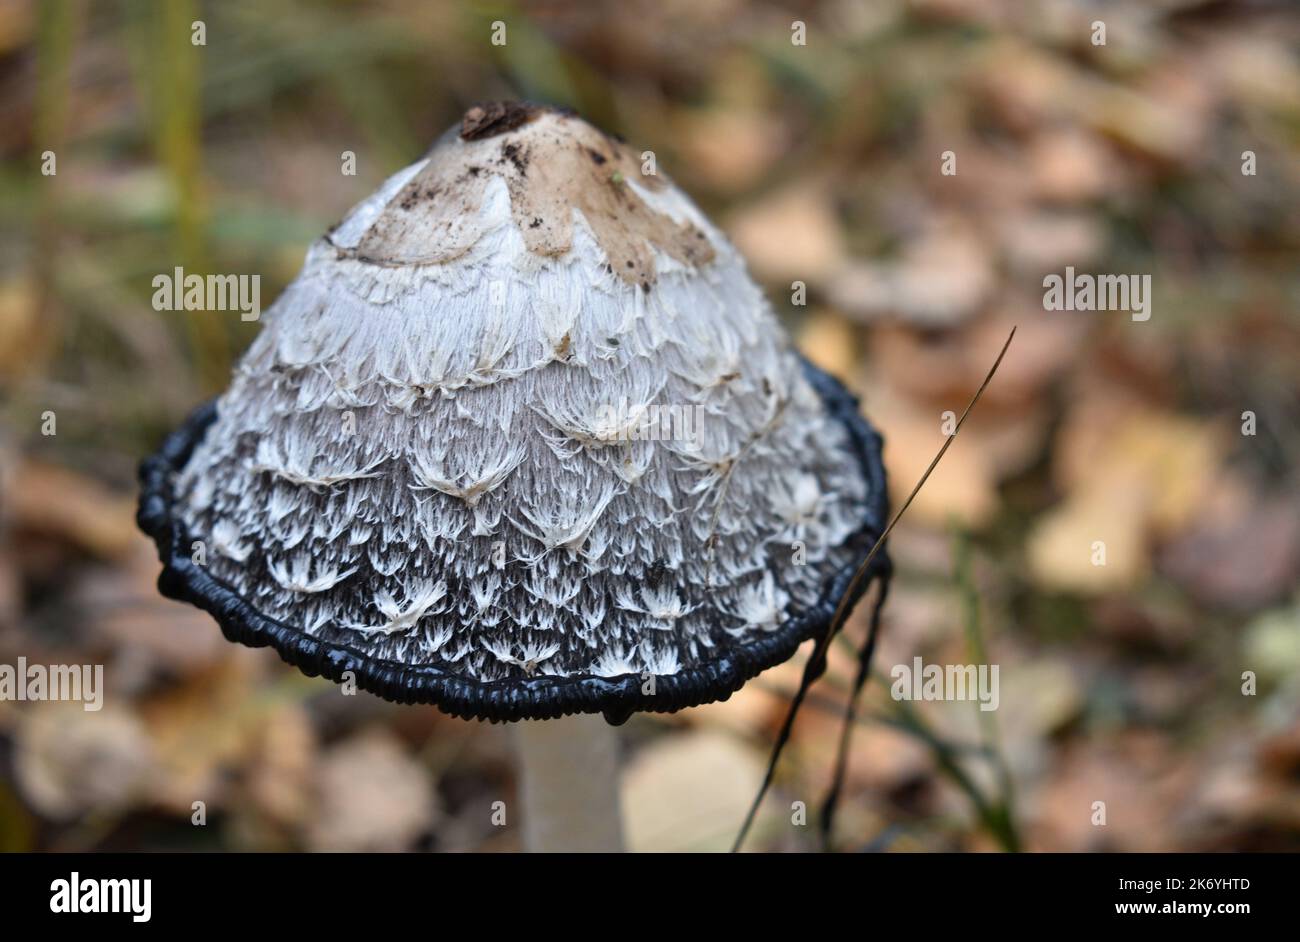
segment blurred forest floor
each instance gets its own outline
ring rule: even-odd
[[[80,2],[0,2],[0,663],[104,663],[105,709],[0,702],[0,849],[515,849],[518,832],[491,826],[490,803],[514,798],[507,730],[361,696],[345,697],[261,652],[228,645],[207,615],[158,597],[154,551],[133,526],[135,465],[199,400],[219,390],[255,329],[233,315],[154,312],[150,278],[168,271],[261,273],[266,306],[295,274],[309,242],[479,100],[517,96],[565,104],[656,153],[658,164],[731,234],[805,352],[853,386],[883,436],[896,501],[908,491],[941,442],[942,413],[963,408],[1013,323],[1020,331],[998,378],[891,542],[898,572],[835,835],[839,850],[1300,850],[1300,16],[1284,2],[1165,0],[1148,4],[985,0],[775,3],[703,0],[523,4]],[[625,800],[633,849],[723,849],[741,821],[805,651],[724,703],[629,722]],[[840,650],[800,723],[751,847],[814,849],[815,808],[828,781],[852,657]],[[982,715],[972,703],[898,703],[887,697],[888,669],[920,655],[928,662],[1000,664],[1001,708]],[[1044,311],[1042,278],[1065,269],[1152,275],[1152,317]],[[789,826],[795,801],[809,805],[809,827]],[[507,23],[506,46],[489,44],[492,20]],[[356,152],[357,176],[340,175],[340,153]],[[794,18],[807,22],[807,46],[790,43]],[[194,19],[205,20],[207,46],[189,44]],[[57,153],[57,176],[39,174],[44,150]],[[191,826],[193,801],[206,802],[207,827]],[[792,281],[806,284],[808,305],[791,304]],[[1106,45],[1092,45],[1094,19],[1106,23]],[[943,152],[954,152],[957,175],[940,173]],[[1257,693],[1243,696],[1243,671],[1257,675]]]

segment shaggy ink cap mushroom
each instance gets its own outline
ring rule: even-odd
[[[164,567],[160,589],[212,612],[230,641],[272,647],[307,674],[346,680],[393,701],[433,703],[454,716],[505,721],[597,712],[618,723],[637,710],[666,712],[723,698],[824,630],[856,567],[887,521],[879,437],[860,416],[855,398],[797,354],[732,245],[663,174],[643,174],[640,155],[570,112],[525,104],[477,105],[419,161],[395,174],[309,249],[302,271],[272,306],[225,394],[197,410],[143,466],[139,525],[155,539]]]

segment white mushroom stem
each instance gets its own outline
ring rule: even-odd
[[[617,731],[599,715],[575,715],[553,720],[516,722],[512,727],[519,764],[524,848],[531,852],[620,852],[623,848],[619,793]]]

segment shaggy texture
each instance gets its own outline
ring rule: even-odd
[[[791,612],[778,629],[741,645],[730,645],[703,665],[658,678],[653,686],[636,673],[610,678],[582,675],[560,678],[537,675],[486,685],[454,673],[455,665],[412,664],[374,659],[357,649],[308,635],[300,627],[269,619],[194,559],[195,542],[178,519],[172,484],[216,418],[215,400],[197,409],[141,467],[140,527],[155,540],[163,569],[157,582],[164,595],[202,607],[214,616],[228,640],[256,647],[273,646],[285,661],[312,675],[348,682],[397,703],[434,703],[443,711],[462,718],[501,721],[554,718],[574,713],[602,713],[610,723],[622,723],[635,711],[668,712],[725,698],[758,673],[789,658],[801,642],[824,635],[838,603],[851,588],[858,560],[828,575],[819,601],[805,611]],[[850,461],[862,472],[874,497],[847,547],[860,558],[879,535],[888,512],[880,438],[860,415],[857,401],[832,378],[804,362],[805,373],[834,421],[845,427],[851,446]],[[890,566],[886,553],[880,552],[850,601],[855,603],[873,579],[888,580]]]
[[[751,651],[785,649],[813,632],[807,620],[884,524],[880,481],[850,423],[832,416],[735,251],[686,198],[662,177],[645,178],[628,150],[571,115],[540,111],[501,133],[443,137],[428,157],[395,175],[309,251],[303,271],[266,314],[264,327],[210,416],[152,470],[166,496],[140,513],[163,545],[175,537],[200,542],[204,576],[264,618],[326,648],[388,665],[424,668],[474,689],[547,680],[692,675]]]

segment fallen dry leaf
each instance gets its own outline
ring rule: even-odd
[[[277,706],[274,699],[256,696],[255,668],[257,652],[228,645],[227,654],[209,668],[190,675],[185,682],[141,704],[138,711],[147,725],[160,771],[151,784],[157,802],[188,816],[193,801],[202,800],[211,808],[225,801],[228,792],[230,771],[248,761],[266,718]]]
[[[111,559],[123,556],[138,537],[134,522],[135,499],[131,496],[114,493],[98,482],[70,470],[29,460],[19,466],[12,481],[8,511],[13,529],[30,531],[42,536],[55,538],[101,558]]]
[[[408,850],[420,835],[429,829],[435,819],[436,801],[431,777],[425,767],[410,757],[397,739],[385,730],[373,728],[332,747],[320,761],[318,772],[318,804],[310,818],[306,834],[309,847],[315,851],[375,852]]]
[[[786,283],[798,280],[810,285],[824,280],[841,265],[844,253],[840,224],[825,188],[812,184],[804,184],[772,195],[737,212],[726,228],[757,278],[771,282]]]
[[[1026,550],[1031,576],[1038,585],[1047,589],[1096,594],[1130,588],[1142,582],[1148,576],[1150,565],[1146,536],[1147,489],[1138,478],[1130,474],[1110,473],[1104,482],[1094,482],[1039,518],[1027,541]]]
[[[157,771],[148,735],[131,710],[106,703],[100,711],[85,711],[80,703],[46,702],[31,704],[19,713],[19,723],[15,736],[15,778],[25,797],[42,813],[53,818],[65,818],[87,812],[118,812],[146,798],[150,780]]]
[[[1151,852],[1172,850],[1177,844],[1177,816],[1184,805],[1188,782],[1185,768],[1172,756],[1165,740],[1151,733],[1125,733],[1099,742],[1083,742],[1059,754],[1050,778],[1032,803],[1021,803],[1030,849],[1037,851],[1098,851]],[[1093,824],[1095,802],[1104,802],[1105,825]]]
[[[1048,202],[1065,204],[1082,202],[1098,198],[1112,189],[1115,177],[1110,152],[1095,136],[1075,127],[1048,129],[1036,135],[1029,144],[1028,157],[1031,177],[1037,198]]]
[[[1034,211],[1006,212],[997,219],[995,226],[1002,252],[1011,268],[1024,276],[1030,284],[1041,285],[1041,279],[1050,273],[1060,273],[1069,265],[1081,270],[1100,258],[1106,246],[1106,230],[1100,219],[1092,213],[1074,211]],[[1045,320],[1039,296],[1035,320]],[[1069,320],[1058,315],[1053,322]],[[1021,323],[1031,323],[1026,318]]]
[[[625,819],[625,835],[628,849],[635,852],[722,851],[729,849],[760,783],[765,765],[759,754],[730,735],[716,730],[693,730],[663,737],[641,749],[624,770],[621,793]],[[775,809],[776,801],[767,802],[755,825],[754,835],[788,822],[788,816]]]
[[[977,529],[990,521],[1000,506],[997,483],[1031,463],[1040,452],[1047,427],[1045,410],[1035,405],[1020,413],[999,413],[983,399],[908,510],[908,522],[946,528],[952,522]],[[900,506],[930,464],[975,389],[940,402],[921,402],[900,396],[885,383],[872,380],[863,395],[863,409],[884,436],[884,459],[893,506]]]
[[[286,827],[301,827],[307,817],[311,802],[317,745],[315,733],[310,717],[304,709],[294,704],[287,704],[271,712],[256,733],[245,783],[249,797],[258,810],[269,819]]]
[[[1298,497],[1292,492],[1262,499],[1252,496],[1250,507],[1231,517],[1209,518],[1202,515],[1170,544],[1160,558],[1161,568],[1179,582],[1194,598],[1231,610],[1252,611],[1278,600],[1295,587],[1300,577],[1300,516],[1296,512]]]
[[[738,108],[711,108],[700,112],[691,111],[681,115],[678,122],[678,139],[693,176],[722,193],[742,192],[754,186],[773,162],[780,156],[783,144],[781,126],[760,111]]]
[[[1221,435],[1212,423],[1153,410],[1116,394],[1095,390],[1072,408],[1060,432],[1056,450],[1055,478],[1066,499],[1039,519],[1026,544],[1031,573],[1042,587],[1088,593],[1099,593],[1135,586],[1146,578],[1151,568],[1151,543],[1185,528],[1204,507],[1204,496],[1212,486],[1221,460]]]
[[[977,313],[988,300],[996,283],[993,261],[981,237],[968,227],[950,220],[935,225],[921,237],[909,243],[895,262],[855,262],[837,271],[828,288],[828,295],[833,304],[855,318],[865,320],[893,316],[922,327],[952,327]]]
[[[6,380],[20,377],[39,361],[32,357],[32,350],[43,344],[41,320],[32,283],[26,279],[9,279],[0,285],[0,379]]]
[[[160,596],[156,586],[159,565],[153,545],[141,534],[134,539],[129,551],[115,566],[90,569],[72,590],[72,600],[84,614],[86,627],[92,636],[101,638],[141,659],[148,670],[183,673],[208,667],[227,653],[228,644],[212,617],[202,610]]]

